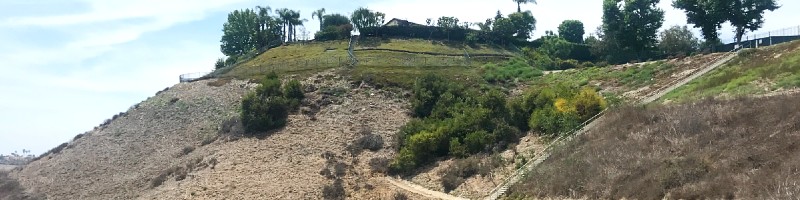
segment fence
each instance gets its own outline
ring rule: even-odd
[[[211,72],[197,72],[195,73],[181,74],[179,77],[179,81],[182,82],[190,82],[201,78],[209,74]]]
[[[468,66],[471,64],[468,59],[463,56],[426,56],[404,55],[383,55],[379,56],[358,56],[359,66],[395,66],[404,67],[427,66]]]
[[[778,30],[771,31],[764,33],[759,33],[746,35],[742,37],[741,43],[735,43],[734,39],[728,40],[727,44],[714,47],[713,52],[726,52],[731,51],[738,48],[756,48],[765,46],[769,46],[782,43],[788,42],[800,39],[800,26],[796,26],[794,27],[786,28]]]

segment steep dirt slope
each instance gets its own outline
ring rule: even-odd
[[[138,197],[138,193],[147,190],[151,187],[151,181],[166,169],[183,164],[198,157],[192,154],[183,156],[184,149],[199,146],[202,141],[214,137],[218,124],[226,117],[234,114],[240,98],[251,85],[241,81],[234,81],[221,87],[213,87],[206,84],[210,81],[202,81],[191,83],[180,83],[135,106],[108,124],[91,131],[71,142],[59,152],[44,156],[40,159],[29,164],[20,171],[13,172],[12,176],[18,178],[23,186],[36,193],[45,194],[48,199],[132,199]]]
[[[215,166],[192,172],[185,181],[168,181],[162,186],[150,191],[143,196],[147,199],[218,199],[222,198],[241,199],[320,199],[323,195],[323,187],[332,185],[339,178],[347,196],[355,199],[373,198],[386,199],[395,193],[388,185],[381,174],[372,172],[369,163],[372,158],[391,158],[394,153],[394,144],[391,137],[408,119],[406,103],[393,94],[371,89],[347,82],[330,71],[310,77],[304,84],[314,85],[307,94],[307,101],[313,106],[303,109],[305,114],[291,115],[287,126],[262,138],[243,138],[232,141],[218,141],[198,150],[218,161]],[[366,134],[376,134],[381,136],[385,143],[382,148],[376,151],[363,150],[360,154],[347,147]],[[322,173],[328,168],[330,174]],[[318,112],[314,105],[319,105]]]
[[[333,69],[303,79],[307,97],[298,113],[290,115],[287,127],[254,137],[241,136],[241,125],[235,122],[241,97],[257,85],[239,80],[215,79],[179,84],[152,97],[112,120],[80,137],[12,174],[30,193],[43,194],[49,199],[318,199],[325,197],[346,197],[360,199],[389,199],[401,194],[413,199],[426,199],[421,196],[397,190],[381,173],[395,151],[393,136],[408,120],[408,104],[403,98],[403,94],[376,90],[359,83],[348,81]],[[378,135],[384,144],[371,151],[362,148],[357,141],[366,135]]]

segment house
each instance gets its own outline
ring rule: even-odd
[[[398,26],[407,27],[420,26],[424,26],[426,25],[419,24],[405,20],[394,18],[382,26]]]

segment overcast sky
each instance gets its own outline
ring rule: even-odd
[[[510,0],[394,0],[376,1],[354,0],[339,1],[283,0],[254,1],[248,0],[147,0],[128,1],[90,0],[0,0],[0,92],[0,153],[5,154],[27,148],[37,155],[69,140],[77,134],[88,131],[106,119],[153,95],[157,91],[176,84],[181,73],[212,71],[214,61],[223,55],[219,52],[220,30],[228,12],[234,9],[249,8],[258,5],[301,10],[302,17],[310,20],[306,24],[307,30],[312,33],[318,29],[318,20],[311,20],[311,13],[318,8],[326,8],[329,12],[347,14],[361,6],[386,13],[387,19],[398,18],[424,23],[425,19],[443,16],[455,16],[462,21],[479,22],[491,17],[499,10],[504,14],[516,11],[516,4]],[[535,35],[541,35],[547,30],[554,30],[562,20],[575,19],[585,22],[587,33],[592,33],[601,22],[601,0],[538,0],[538,5],[524,5],[523,10],[531,10],[538,21]],[[785,7],[766,15],[765,31],[800,25],[800,0],[778,0]],[[666,12],[665,26],[686,24],[684,13],[669,7],[670,2],[666,1],[659,4]],[[729,26],[721,30],[723,40],[729,41],[732,34]]]

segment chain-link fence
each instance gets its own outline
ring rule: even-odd
[[[725,52],[730,51],[734,49],[741,48],[756,48],[765,46],[769,46],[782,43],[788,42],[800,39],[800,25],[792,27],[760,33],[744,35],[741,42],[737,44],[734,39],[724,40],[725,45],[718,46],[713,49],[714,52]]]

